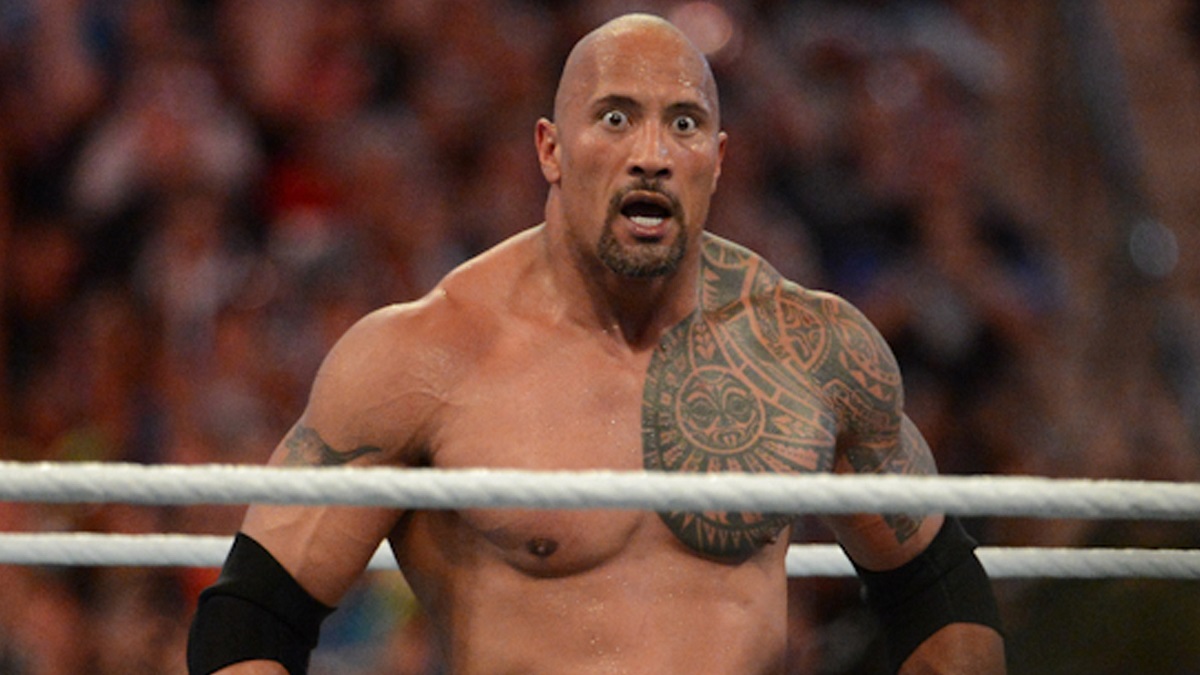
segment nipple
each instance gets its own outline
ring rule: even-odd
[[[553,554],[558,548],[558,542],[551,539],[543,538],[532,538],[526,544],[526,549],[533,555],[540,558],[546,558]]]

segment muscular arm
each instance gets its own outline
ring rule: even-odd
[[[900,373],[890,349],[869,321],[843,298],[790,284],[753,252],[710,235],[705,238],[702,303],[711,323],[690,322],[668,335],[652,363],[647,380],[647,404],[651,410],[682,410],[689,414],[672,419],[673,424],[691,426],[692,432],[647,434],[647,467],[705,466],[713,455],[728,456],[747,435],[764,441],[733,470],[833,471],[849,474],[932,474],[937,471],[930,449],[913,423],[905,415]],[[901,673],[991,674],[1004,672],[1002,639],[989,625],[999,624],[989,583],[972,552],[973,544],[955,522],[937,514],[859,514],[826,519],[845,550],[861,571],[871,602],[886,630],[893,664]],[[693,544],[706,553],[728,555],[753,549],[753,539],[720,538],[745,545],[714,550]],[[665,520],[688,542],[687,514],[673,514]],[[737,433],[707,434],[720,410],[730,422],[723,430]],[[755,399],[759,406],[727,405]],[[710,531],[722,521],[709,517]],[[745,535],[745,526],[726,535]],[[766,518],[763,527],[768,532],[774,524]],[[714,377],[692,377],[702,371]]]
[[[858,566],[874,571],[893,570],[907,563],[925,551],[946,520],[939,514],[864,514],[830,520],[841,544]],[[932,634],[906,659],[898,672],[902,675],[1001,675],[1006,671],[1002,636],[991,627],[972,623],[952,623]],[[865,449],[859,446],[846,449],[846,463],[838,462],[839,473],[894,473],[924,475],[935,473],[934,464],[928,448],[919,432],[907,417],[902,416],[899,439],[892,450]]]
[[[822,301],[838,343],[824,373],[824,390],[838,408],[839,427],[835,471],[847,474],[884,473],[890,474],[931,475],[936,473],[935,461],[921,433],[903,412],[903,396],[898,367],[885,342],[861,314],[842,300],[830,296]],[[852,561],[865,570],[880,572],[897,569],[921,555],[939,533],[945,520],[941,514],[860,514],[827,519]],[[992,628],[974,623],[951,623],[931,635],[910,654],[899,670],[901,675],[1002,674],[1005,670],[1002,636]]]
[[[306,410],[273,452],[269,464],[277,466],[341,466],[404,465],[414,463],[420,440],[419,431],[431,409],[429,390],[422,365],[405,355],[426,353],[419,350],[404,350],[400,334],[406,324],[391,311],[384,311],[368,317],[349,331],[331,351],[317,374]],[[263,547],[312,598],[329,607],[335,607],[349,587],[355,582],[380,544],[395,527],[402,513],[392,509],[362,507],[251,505],[240,530]],[[286,669],[273,661],[244,661],[217,671],[221,675],[286,675]]]

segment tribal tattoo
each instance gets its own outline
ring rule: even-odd
[[[346,464],[362,456],[382,452],[381,448],[374,446],[363,446],[347,451],[336,450],[327,444],[320,436],[317,431],[301,424],[296,424],[283,443],[287,451],[283,463],[289,466],[337,466]]]
[[[649,365],[643,396],[643,462],[646,469],[667,471],[804,473],[832,471],[839,434],[850,430],[858,442],[849,459],[856,472],[920,473],[931,470],[928,449],[911,423],[904,427],[898,448],[894,438],[899,419],[900,374],[886,346],[860,315],[832,296],[809,292],[785,280],[763,260],[742,248],[714,237],[705,238],[701,310],[668,331]],[[676,511],[660,514],[666,524],[682,541],[702,554],[729,560],[743,560],[777,537],[793,518],[787,514]],[[913,534],[920,517],[888,516],[886,520],[900,542]],[[869,450],[878,438],[879,453]]]

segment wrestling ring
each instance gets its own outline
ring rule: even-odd
[[[558,509],[632,509],[662,511],[743,511],[810,514],[942,512],[960,516],[1000,516],[1051,519],[1159,520],[1200,521],[1200,483],[1042,478],[1025,476],[863,476],[583,471],[459,470],[372,468],[287,468],[235,465],[145,465],[102,463],[0,463],[0,501],[42,503],[117,503],[152,506],[214,504],[332,504],[418,509],[489,508]],[[19,565],[220,567],[232,537],[171,534],[102,534],[78,532],[0,533],[0,564]],[[992,578],[1127,578],[1200,579],[1200,549],[983,547],[977,553]],[[837,577],[855,574],[847,558],[836,545],[792,544],[786,557],[789,577]],[[396,570],[396,563],[383,545],[371,561],[369,570]]]

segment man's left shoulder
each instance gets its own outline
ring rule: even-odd
[[[749,305],[777,307],[781,304],[811,306],[814,311],[821,311],[823,305],[835,313],[847,301],[831,293],[807,288],[797,281],[786,278],[763,256],[742,245],[710,233],[705,233],[702,250],[701,278],[702,288],[702,307],[709,313],[726,313]]]
[[[705,316],[709,321],[723,325],[725,329],[761,345],[770,353],[788,363],[798,364],[804,372],[821,381],[864,380],[895,386],[898,382],[894,359],[885,341],[869,319],[849,301],[835,293],[807,288],[782,276],[761,256],[742,246],[713,235],[705,235],[702,270],[702,299]]]
[[[707,312],[717,312],[737,306],[744,306],[748,301],[760,300],[781,292],[793,294],[804,293],[806,289],[782,276],[763,256],[739,244],[710,233],[705,233],[703,242],[701,260],[701,279],[702,307]]]

